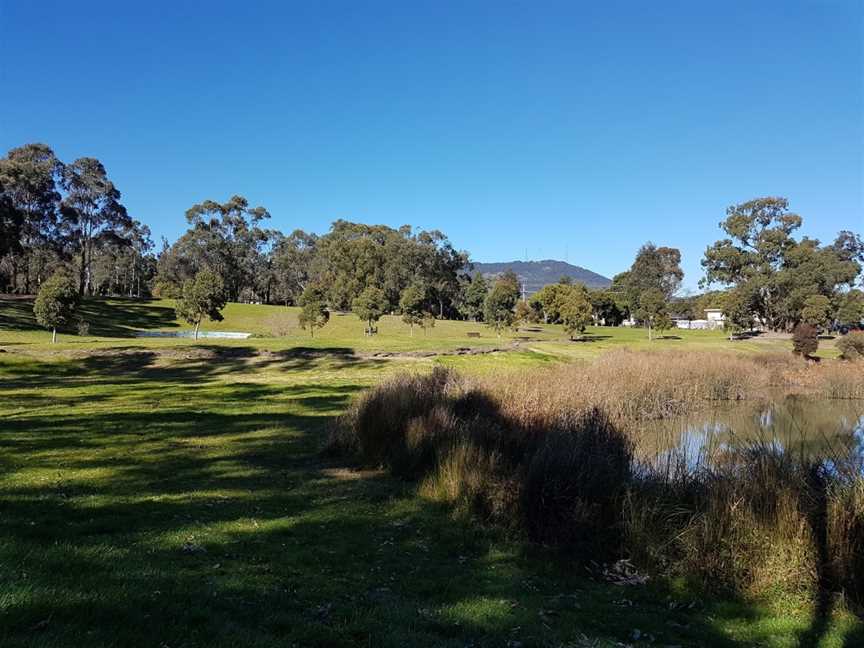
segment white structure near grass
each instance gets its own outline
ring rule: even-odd
[[[690,320],[678,318],[674,320],[676,326],[680,329],[713,330],[725,328],[725,316],[722,309],[716,308],[705,309],[706,319],[698,319]]]

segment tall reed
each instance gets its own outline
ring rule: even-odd
[[[563,546],[579,560],[609,560],[627,556],[647,569],[679,574],[742,593],[756,594],[769,588],[816,592],[827,587],[843,588],[852,600],[864,602],[864,481],[859,470],[845,471],[840,455],[830,461],[810,460],[768,442],[739,449],[720,448],[694,465],[682,452],[672,452],[662,461],[648,461],[635,453],[633,441],[642,421],[688,412],[716,401],[752,398],[776,388],[834,398],[864,397],[862,377],[841,362],[811,366],[798,358],[750,358],[728,354],[656,354],[623,352],[610,353],[594,363],[471,378],[446,370],[396,376],[363,394],[336,424],[329,447],[418,482],[423,496],[447,502],[538,542]]]

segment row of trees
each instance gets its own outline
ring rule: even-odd
[[[684,298],[677,295],[683,278],[680,250],[647,243],[638,252],[630,269],[616,276],[608,290],[588,290],[565,281],[545,287],[525,303],[519,301],[519,281],[512,273],[493,280],[471,273],[468,253],[455,249],[443,232],[360,224],[339,219],[324,236],[297,230],[288,235],[268,227],[269,211],[237,195],[223,203],[207,200],[186,210],[187,229],[172,245],[163,239],[161,252],[154,254],[149,227],[129,216],[119,193],[99,159],[84,157],[65,164],[45,144],[31,144],[11,150],[0,162],[0,292],[33,293],[60,267],[75,278],[79,295],[112,295],[182,297],[185,285],[206,270],[219,276],[227,300],[308,306],[310,321],[322,321],[312,310],[355,310],[372,330],[379,314],[399,312],[412,328],[434,317],[485,321],[498,330],[517,322],[560,323],[573,335],[591,323],[617,325],[630,318],[652,331],[669,327],[671,315],[697,319],[708,305],[724,309],[730,327],[739,331],[760,324],[772,329],[790,330],[801,321],[824,327],[833,322],[855,322],[864,317],[864,294],[854,288],[864,262],[864,244],[858,235],[845,230],[830,244],[794,236],[803,222],[783,198],[760,198],[730,207],[720,226],[727,236],[707,248],[702,263],[704,296]]]
[[[230,300],[299,305],[305,291],[316,291],[333,310],[351,310],[354,303],[367,289],[374,288],[386,312],[398,309],[402,293],[410,286],[422,292],[425,308],[439,317],[459,317],[463,287],[471,282],[466,273],[469,262],[467,253],[455,250],[445,235],[438,231],[413,231],[409,225],[396,229],[381,225],[365,225],[342,220],[336,221],[327,234],[320,236],[297,230],[288,236],[262,225],[270,216],[264,207],[250,208],[246,198],[235,196],[224,204],[208,201],[192,207],[185,213],[189,228],[172,246],[165,246],[158,259],[155,293],[169,298],[178,295],[183,283],[204,268],[211,268],[223,277]]]
[[[11,150],[0,162],[0,291],[30,294],[60,267],[75,267],[79,294],[124,294],[129,296],[146,294],[155,271],[150,232],[147,226],[130,217],[120,201],[121,194],[110,179],[103,165],[95,158],[84,157],[67,164],[60,161],[49,147],[43,144],[30,144]]]

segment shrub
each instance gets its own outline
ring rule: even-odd
[[[86,320],[82,318],[77,318],[76,323],[77,335],[84,337],[88,336],[90,333],[90,324]]]
[[[837,348],[840,350],[842,358],[846,360],[854,360],[864,358],[864,331],[853,331],[839,338],[836,343]]]
[[[598,410],[593,410],[571,429],[551,432],[545,436],[542,443],[527,465],[523,495],[526,531],[533,540],[545,543],[563,544],[580,555],[597,559],[614,557],[620,550],[621,500],[630,480],[633,449],[628,438],[611,424],[606,416]]]
[[[291,335],[294,330],[300,326],[296,317],[286,310],[270,316],[266,321],[266,328],[273,337],[285,337]]]
[[[793,352],[800,355],[807,357],[813,354],[818,348],[818,331],[813,325],[806,323],[799,323],[793,331]]]

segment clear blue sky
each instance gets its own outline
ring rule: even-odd
[[[133,216],[151,225],[154,235],[174,239],[185,229],[184,210],[196,202],[241,194],[272,211],[274,227],[324,232],[334,219],[439,228],[478,261],[563,257],[609,276],[628,267],[638,246],[647,240],[682,248],[687,287],[695,287],[705,246],[721,236],[717,226],[727,205],[761,195],[785,195],[805,218],[804,233],[826,240],[842,229],[864,229],[864,2],[502,2],[235,1],[67,2],[0,0],[0,149],[44,140],[66,161],[85,155],[102,159]]]

